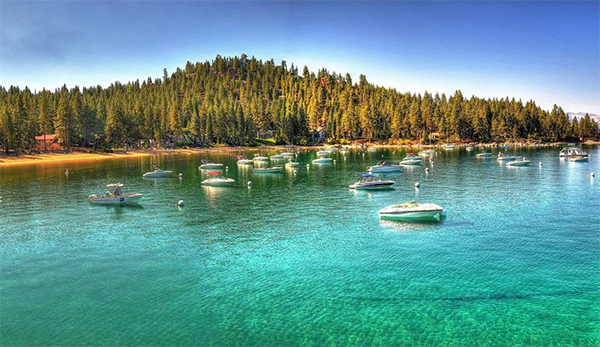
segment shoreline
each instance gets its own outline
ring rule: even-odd
[[[61,153],[49,152],[45,152],[33,154],[22,154],[15,156],[8,156],[0,155],[0,167],[9,167],[42,164],[48,164],[68,162],[83,162],[145,157],[159,155],[190,155],[202,153],[211,153],[225,152],[233,155],[239,152],[271,150],[279,151],[284,150],[289,150],[289,146],[281,145],[274,145],[270,146],[264,146],[252,147],[248,146],[232,147],[228,146],[204,148],[160,149],[138,150],[134,150],[127,152],[103,153],[96,152],[92,153],[83,151],[77,151]],[[518,148],[539,147],[550,147],[565,146],[569,144],[563,142],[555,143],[538,144],[532,143],[520,143],[519,142],[498,144],[494,143],[460,144],[455,144],[458,148],[470,145],[481,147],[489,147],[493,148],[508,144],[509,146]],[[445,144],[427,145],[408,144],[398,145],[369,143],[365,143],[365,147],[386,148],[403,148],[407,149],[429,147],[438,148],[442,148]],[[332,145],[323,145],[319,146],[295,146],[303,150],[317,149],[334,146]],[[355,144],[339,145],[339,146],[357,149],[361,149],[361,145]],[[600,145],[600,142],[583,142],[575,145]]]

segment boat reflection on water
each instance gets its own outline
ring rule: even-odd
[[[442,227],[443,222],[447,217],[443,217],[440,222],[430,221],[408,222],[403,222],[387,220],[380,219],[379,222],[380,226],[385,227],[388,231],[397,232],[423,231],[428,231]]]
[[[140,205],[107,205],[89,204],[89,208],[90,212],[96,213],[96,212],[105,210],[108,213],[113,213],[117,215],[121,215],[128,211],[140,211],[146,209]]]

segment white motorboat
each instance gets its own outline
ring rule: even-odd
[[[377,149],[373,147],[370,147],[366,150],[369,152],[376,152],[377,150]]]
[[[159,168],[156,166],[154,166],[155,170],[150,172],[144,173],[143,176],[145,178],[158,178],[167,177],[171,176],[172,172],[173,171],[164,171]]]
[[[445,215],[445,210],[439,205],[431,203],[420,203],[414,200],[397,205],[391,205],[379,211],[379,215],[381,219],[400,221],[440,221]]]
[[[427,149],[429,150],[424,150],[419,152],[418,154],[421,156],[431,156],[435,154],[435,151],[432,149]]]
[[[235,184],[235,180],[233,179],[224,177],[220,171],[214,171],[212,172],[208,172],[206,173],[207,177],[207,179],[203,180],[200,184],[207,186],[228,187],[236,185]]]
[[[282,160],[286,158],[284,156],[280,154],[277,154],[270,157],[271,160]]]
[[[422,158],[417,159],[413,158],[408,158],[408,157],[404,159],[400,162],[401,167],[402,166],[409,166],[422,165],[423,161]]]
[[[330,154],[332,152],[329,152],[324,150],[322,151],[317,151],[317,155],[320,156],[325,156]]]
[[[325,157],[322,155],[321,155],[316,159],[312,160],[312,163],[315,164],[330,164],[334,161],[333,160],[332,158]]]
[[[523,156],[523,158],[508,162],[506,164],[507,167],[516,167],[529,166],[531,162],[530,160],[526,160]]]
[[[415,153],[407,153],[407,156],[402,160],[417,160],[421,161],[424,159],[420,156],[416,155],[413,154]]]
[[[500,153],[497,158],[498,161],[509,161],[520,160],[521,158],[521,156],[506,155],[507,154]]]
[[[114,192],[106,191],[105,194],[99,195],[94,194],[89,196],[89,202],[91,203],[105,205],[133,205],[138,204],[140,199],[144,196],[140,193],[124,193],[120,190],[124,185],[120,183],[114,184],[109,184],[105,187],[112,188],[116,188]]]
[[[369,167],[368,171],[371,173],[386,173],[401,172],[402,168],[399,166],[383,161],[381,161],[376,165]]]
[[[444,144],[444,149],[447,150],[454,150],[456,147],[452,144],[446,144],[445,146]]]
[[[259,155],[258,154],[254,156],[253,160],[256,161],[268,161],[269,159],[268,157]]]
[[[466,151],[470,152],[474,150],[476,148],[472,145],[469,145],[465,147]]]
[[[561,157],[565,157],[567,158],[580,156],[589,157],[589,154],[576,147],[565,147],[560,151],[559,156]]]
[[[294,153],[290,152],[284,152],[280,153],[281,156],[286,157],[294,157],[295,155]]]
[[[208,161],[201,161],[204,163],[199,166],[199,169],[208,170],[223,169],[223,164],[219,163],[215,163]]]
[[[479,158],[491,158],[493,157],[492,153],[488,152],[484,152],[486,151],[476,154],[476,157]]]
[[[247,159],[247,157],[243,155],[239,155],[234,158],[235,159],[237,159],[237,165],[253,165],[254,161],[250,159]]]
[[[294,168],[299,166],[299,162],[295,162],[290,160],[291,161],[288,161],[285,165],[286,168]]]
[[[376,190],[393,189],[394,181],[390,180],[384,180],[376,178],[371,174],[362,174],[362,180],[355,183],[349,186],[350,189],[363,190]]]
[[[341,152],[345,153],[349,152],[349,149],[348,148],[342,148],[338,151]]]
[[[281,166],[276,166],[272,167],[269,167],[253,168],[252,173],[282,173],[284,170],[285,169]]]
[[[331,153],[335,153],[337,150],[338,149],[334,147],[330,147],[330,148],[325,149],[325,151]]]
[[[572,162],[588,162],[590,158],[589,155],[583,155],[579,156],[575,156],[569,157],[569,161]]]

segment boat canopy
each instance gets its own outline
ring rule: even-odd
[[[120,188],[124,186],[122,183],[117,183],[113,184],[109,184],[105,187],[114,188],[112,187]]]
[[[362,174],[362,177],[373,177],[373,175],[371,174]]]

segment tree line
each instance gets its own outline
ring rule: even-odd
[[[562,141],[599,137],[598,124],[587,115],[571,122],[561,107],[554,105],[553,110],[544,110],[533,102],[504,98],[484,99],[473,96],[466,98],[459,89],[452,95],[403,93],[369,83],[363,74],[356,84],[349,74],[331,73],[324,68],[312,73],[305,65],[301,72],[292,64],[288,67],[286,60],[277,65],[273,60],[263,61],[243,55],[239,57],[217,57],[211,62],[188,63],[171,74],[164,68],[162,77],[123,84],[117,81],[108,87],[79,87],[33,92],[28,88],[0,87],[0,145],[5,151],[31,149],[35,144],[35,135],[56,133],[64,147],[83,146],[101,149],[158,146],[207,146],[217,143],[232,145],[255,145],[265,138],[281,144],[312,144],[326,139],[330,142],[371,141],[394,143],[443,141],[447,142],[464,141],[489,142],[520,141]]]

